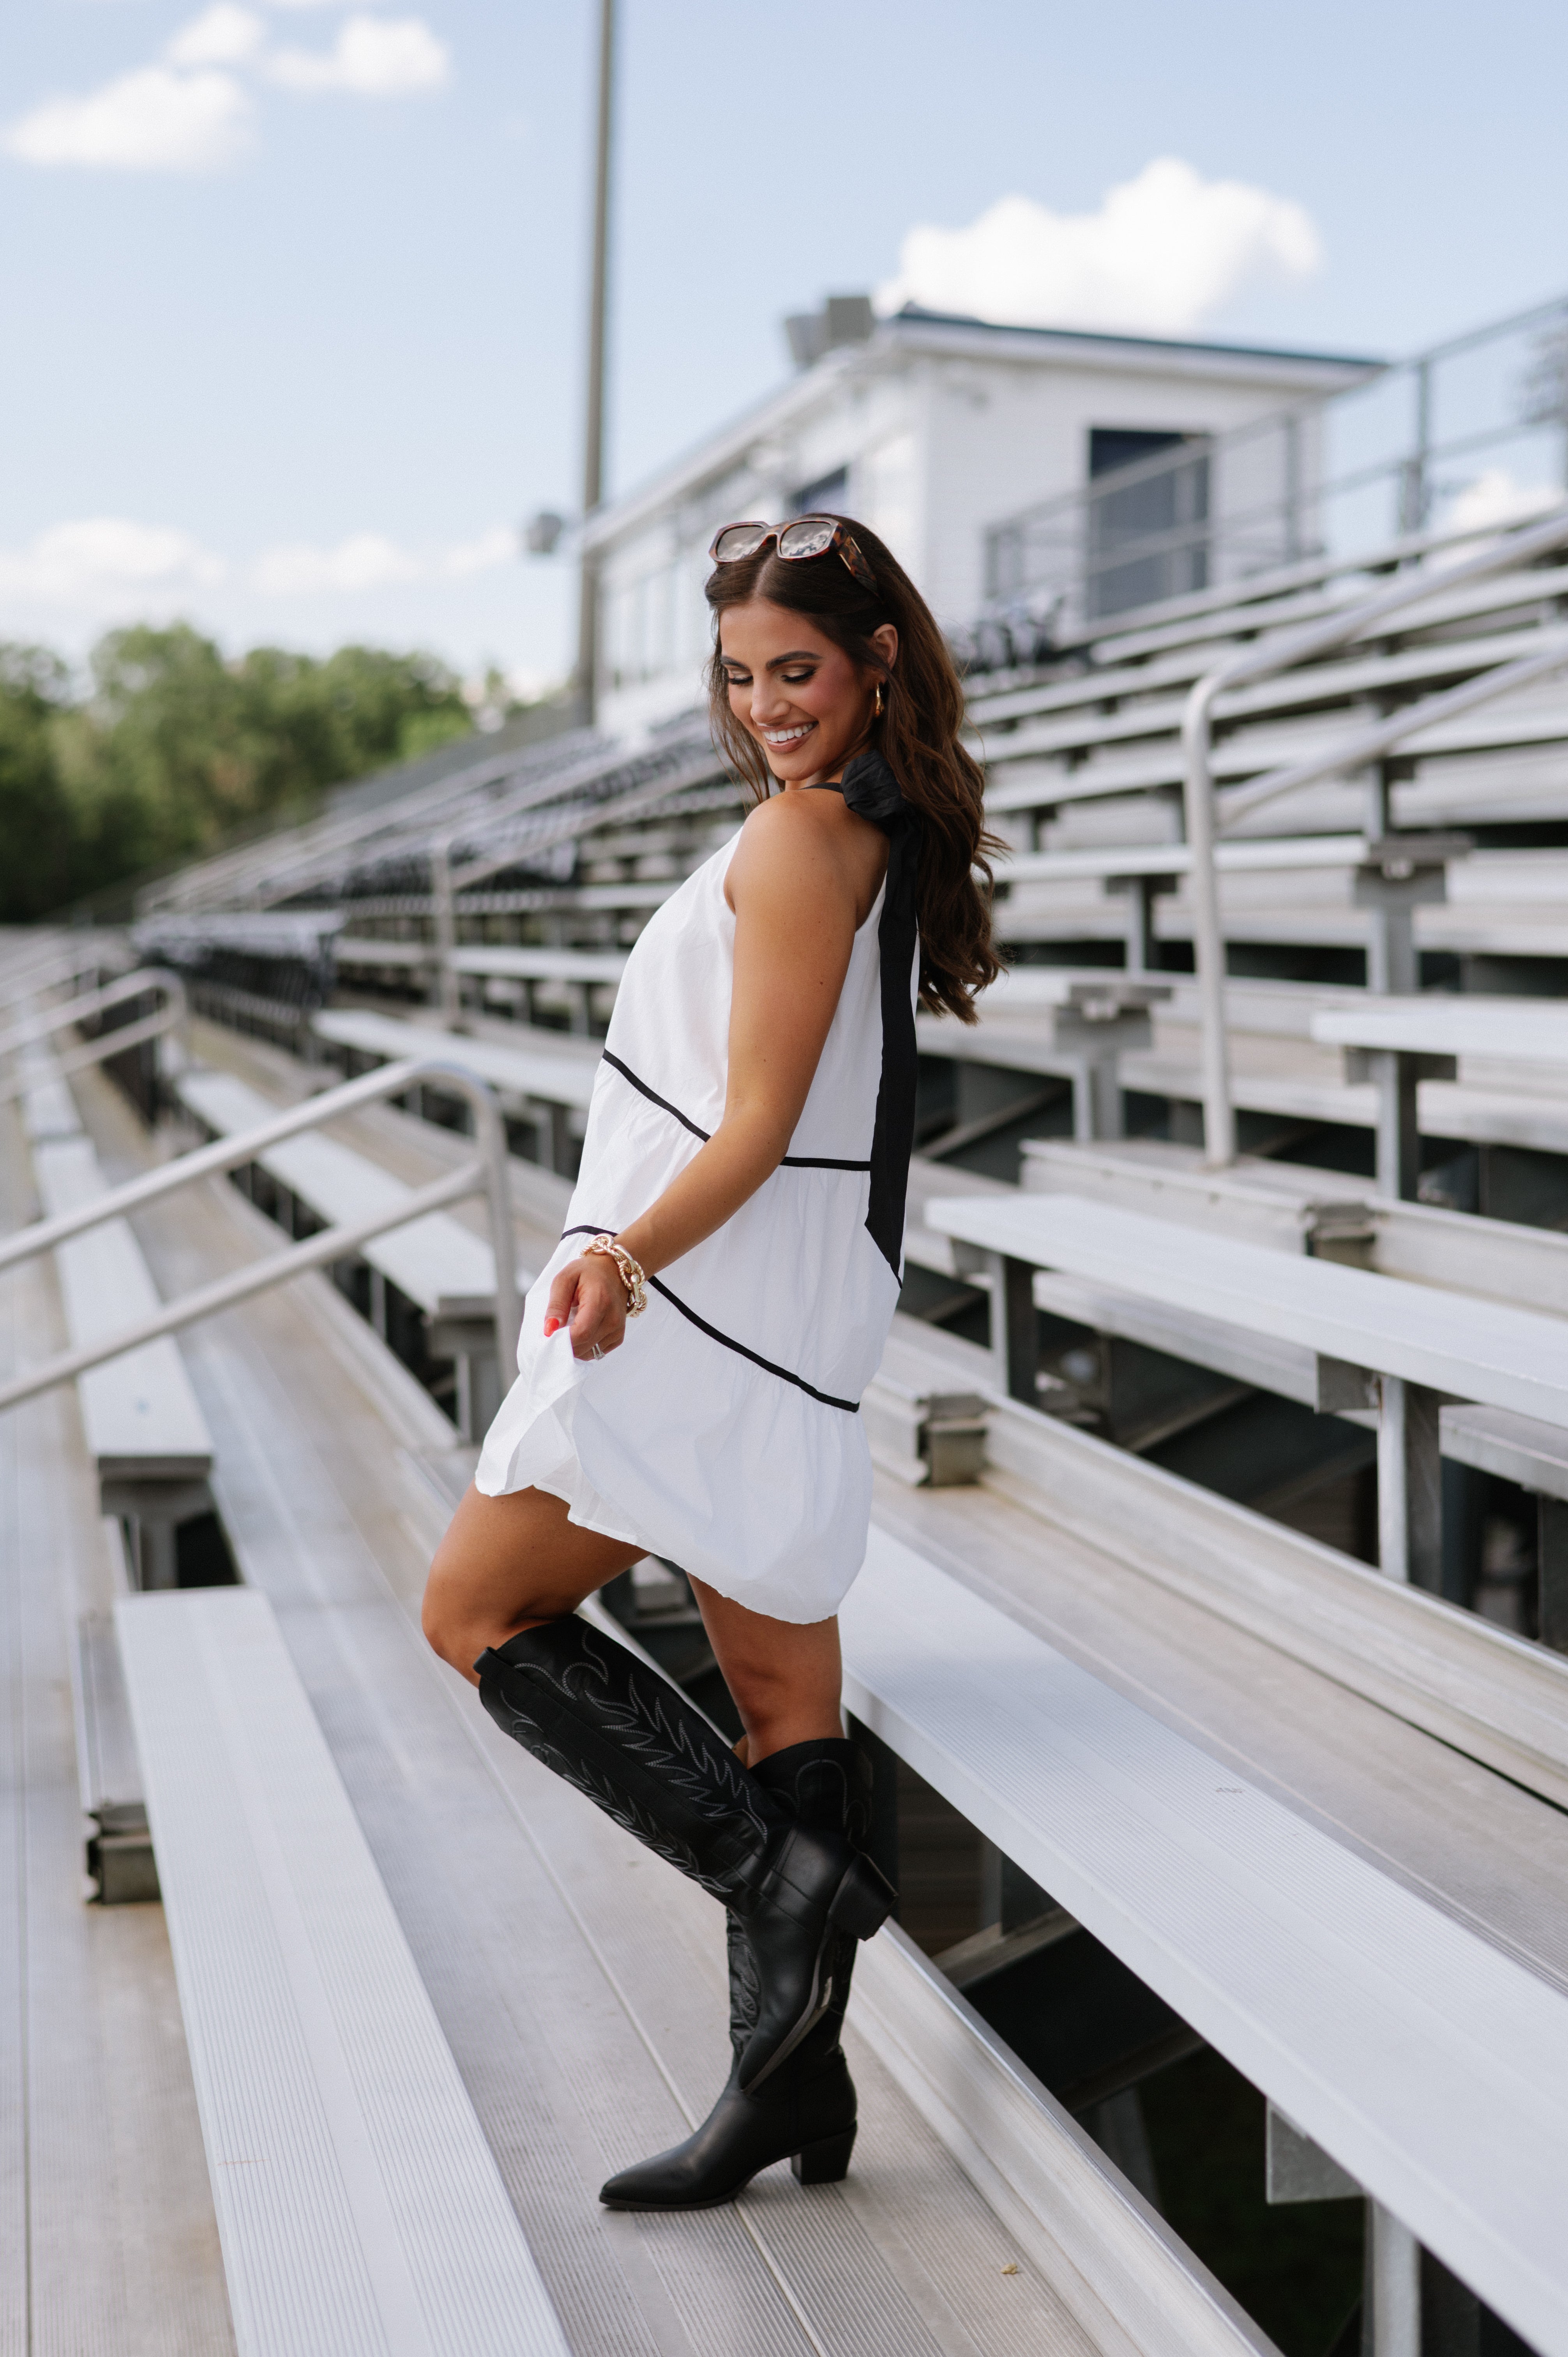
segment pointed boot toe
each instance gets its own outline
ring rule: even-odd
[[[744,2093],[732,2079],[705,2122],[681,2145],[610,2178],[600,2190],[600,2202],[614,2210],[677,2211],[713,2207],[733,2200],[759,2171],[787,2158],[799,2182],[808,2185],[839,2181],[846,2173],[856,2134],[856,2095],[841,2051],[835,2050],[819,2069],[781,2072],[757,2096]]]

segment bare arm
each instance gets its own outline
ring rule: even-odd
[[[732,1217],[779,1166],[800,1116],[838,1003],[853,946],[865,846],[852,842],[848,830],[873,829],[843,810],[811,807],[829,798],[789,794],[766,804],[748,820],[728,871],[725,887],[736,918],[726,1102],[720,1125],[693,1158],[650,1208],[616,1238],[650,1275],[682,1256]],[[625,1333],[625,1290],[614,1264],[598,1255],[575,1260],[559,1273],[551,1289],[545,1331],[569,1322],[575,1356],[615,1348]]]

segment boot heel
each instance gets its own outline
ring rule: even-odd
[[[861,1854],[853,1860],[829,1908],[829,1922],[861,1941],[870,1938],[888,1917],[896,1902],[897,1894],[872,1860]]]
[[[811,2144],[791,2157],[790,2165],[794,2177],[802,2186],[841,2182],[846,2176],[857,2130],[852,2126],[848,2130]]]

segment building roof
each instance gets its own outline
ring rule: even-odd
[[[1102,330],[1025,327],[934,313],[910,305],[879,323],[869,340],[836,347],[625,494],[607,502],[584,523],[583,541],[590,548],[603,547],[705,479],[730,472],[756,444],[790,426],[845,380],[883,368],[910,351],[1044,364],[1052,360],[1091,363],[1099,356],[1123,371],[1235,377],[1277,383],[1285,400],[1292,393],[1327,395],[1380,371],[1389,363],[1378,358],[1200,340],[1152,338]]]
[[[1295,348],[1245,345],[1209,339],[1152,338],[1116,330],[1036,327],[988,321],[969,316],[937,313],[910,303],[905,305],[890,322],[961,329],[987,339],[1023,339],[1035,345],[1109,347],[1165,356],[1180,353],[1280,363],[1360,374],[1377,373],[1389,364],[1383,358],[1363,355],[1344,355]]]

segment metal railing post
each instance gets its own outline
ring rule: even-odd
[[[1235,1160],[1236,1142],[1225,1012],[1226,955],[1215,855],[1216,825],[1211,758],[1212,706],[1226,676],[1221,669],[1198,681],[1189,694],[1183,718],[1185,828],[1189,851],[1195,964],[1200,1015],[1200,1042],[1205,1161],[1209,1168],[1226,1168]]]
[[[521,1313],[516,1281],[516,1247],[511,1218],[508,1146],[504,1118],[494,1092],[482,1083],[468,1098],[475,1109],[477,1135],[483,1157],[496,1279],[495,1321],[497,1355],[502,1394],[509,1389],[515,1367]]]
[[[1413,2234],[1380,2203],[1368,2200],[1368,2221],[1370,2330],[1366,2336],[1373,2357],[1421,2357],[1421,2248]]]
[[[460,986],[454,961],[456,944],[455,904],[449,837],[439,837],[431,845],[430,860],[436,958],[436,997],[442,1023],[447,1029],[458,1029],[461,1017]]]

